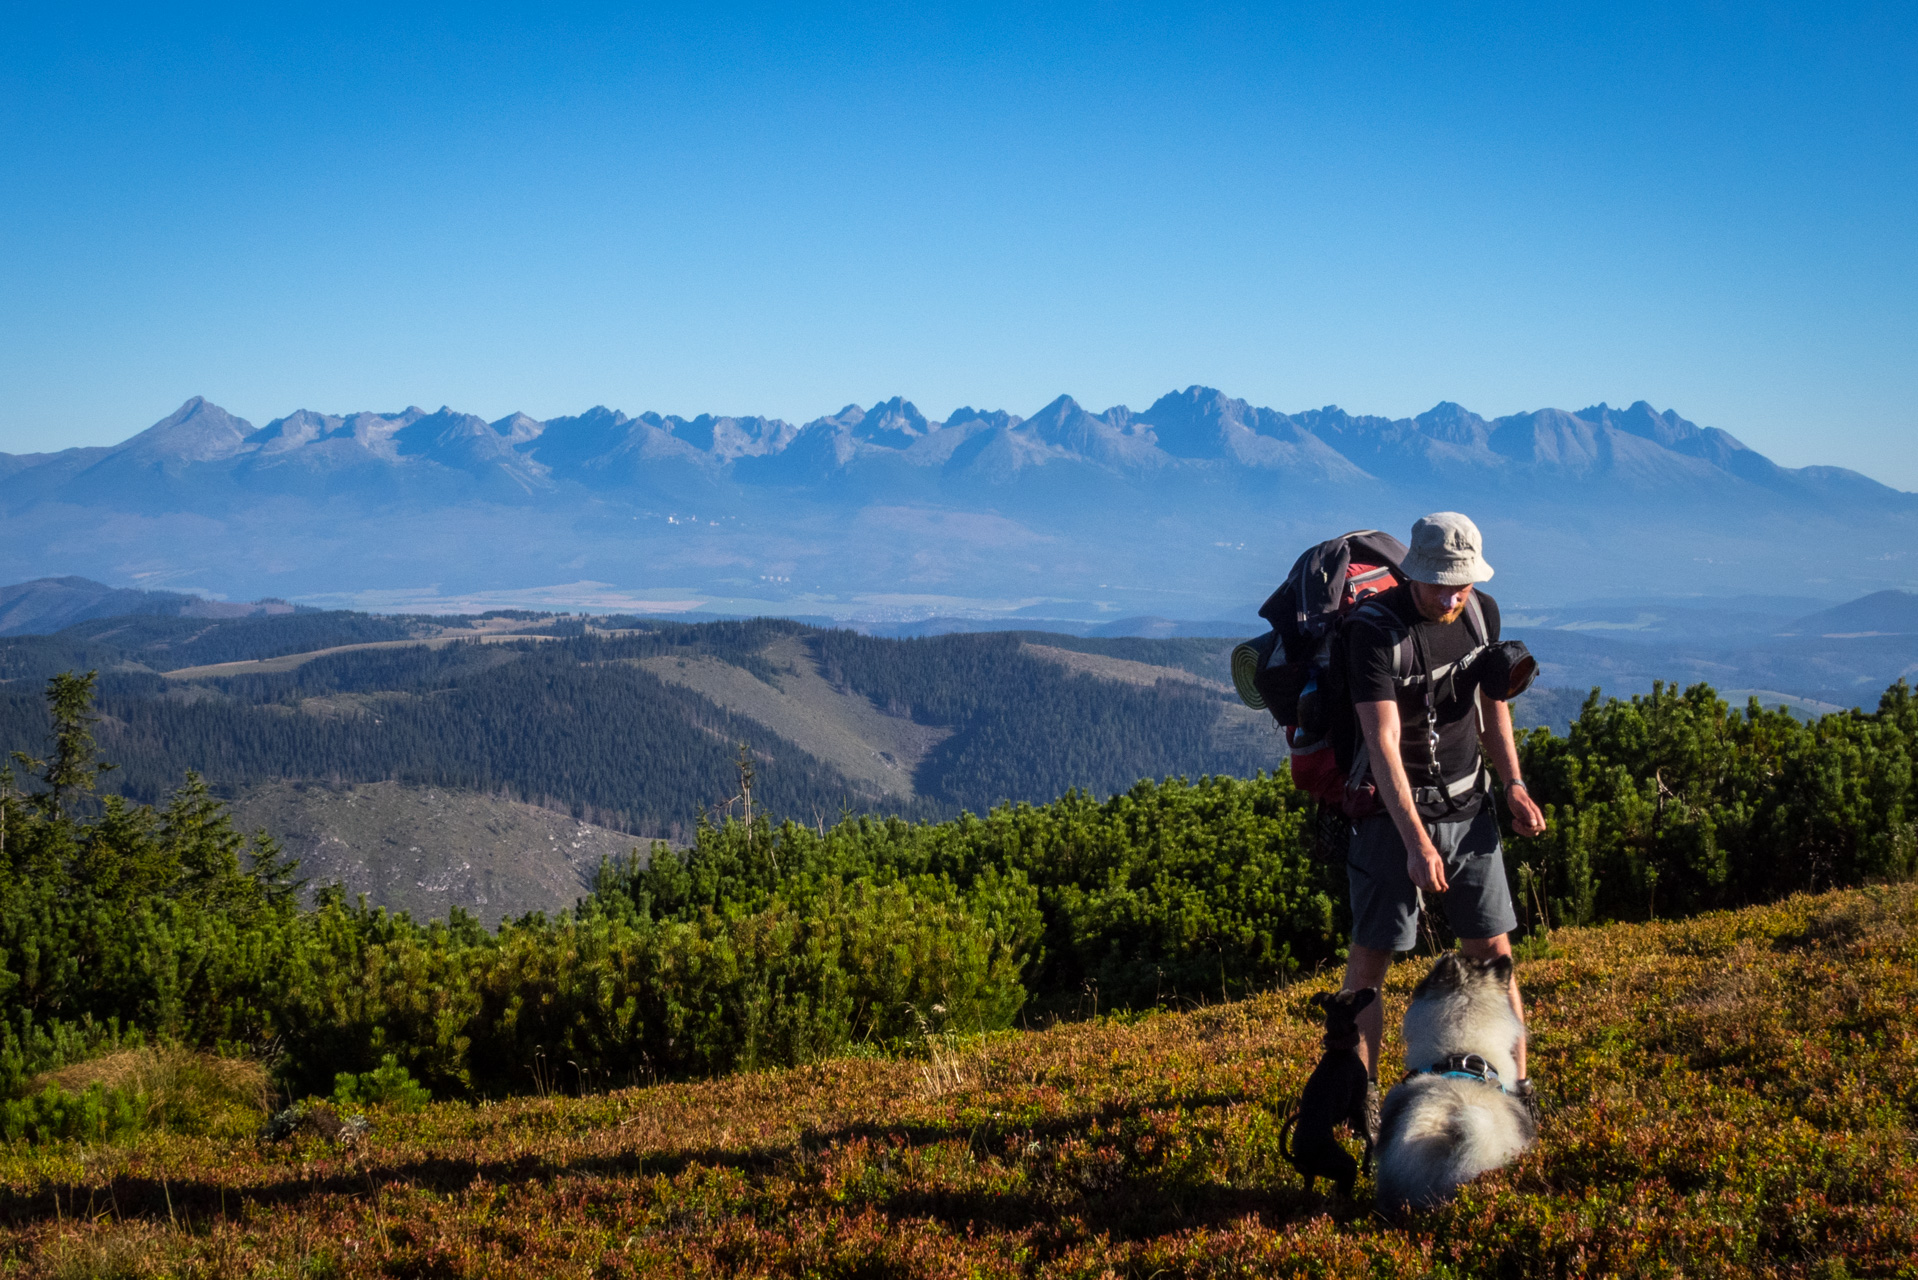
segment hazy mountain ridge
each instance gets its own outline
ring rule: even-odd
[[[504,479],[531,495],[571,480],[594,487],[645,482],[633,464],[684,464],[745,484],[809,484],[870,468],[936,469],[947,477],[1003,484],[1033,469],[1079,465],[1133,478],[1180,470],[1245,469],[1335,485],[1427,479],[1435,473],[1468,472],[1504,480],[1608,481],[1636,489],[1742,483],[1813,498],[1837,488],[1902,506],[1918,499],[1844,468],[1781,468],[1719,428],[1704,428],[1640,401],[1622,410],[1601,404],[1574,412],[1550,408],[1488,420],[1449,401],[1411,419],[1354,416],[1334,406],[1289,415],[1197,386],[1163,396],[1142,413],[1119,406],[1094,414],[1064,395],[1029,417],[958,409],[947,423],[931,420],[898,396],[865,410],[855,404],[800,426],[764,417],[629,415],[602,407],[541,422],[518,412],[494,422],[450,409],[332,415],[302,409],[257,428],[200,397],[118,446],[0,457],[0,471],[10,478],[44,472],[66,496],[132,470],[148,480],[224,471],[246,479],[291,467],[319,479],[371,465],[459,474],[489,485]]]
[[[275,616],[294,613],[296,607],[282,600],[268,599],[247,603],[231,603],[183,593],[115,588],[81,577],[71,576],[36,580],[0,588],[0,635],[51,634],[84,622],[137,615],[180,618],[222,619]]]
[[[336,415],[300,410],[257,428],[199,397],[119,446],[0,457],[0,579],[62,574],[235,596],[272,595],[363,608],[440,613],[465,593],[495,593],[493,605],[636,610],[669,588],[690,608],[911,622],[931,615],[1082,620],[1090,626],[1147,614],[1186,619],[1250,616],[1303,546],[1353,526],[1402,529],[1426,510],[1461,507],[1479,518],[1503,590],[1535,601],[1580,596],[1794,591],[1832,601],[1883,586],[1918,586],[1918,498],[1841,468],[1781,468],[1725,432],[1643,404],[1484,417],[1449,401],[1410,419],[1358,415],[1333,407],[1288,414],[1192,386],[1136,412],[1121,405],[1096,414],[1063,395],[1031,416],[961,408],[939,423],[899,396],[796,425],[766,416],[628,414],[604,407],[542,421],[518,412],[492,422],[450,408]],[[576,595],[500,598],[496,593],[559,590],[579,586]],[[628,592],[633,603],[605,602],[606,589]]]

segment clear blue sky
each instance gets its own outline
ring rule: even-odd
[[[252,5],[225,10],[6,8],[0,30],[0,450],[115,442],[200,393],[259,423],[300,406],[333,411],[422,405],[548,416],[604,403],[629,410],[767,412],[796,420],[900,392],[938,416],[963,403],[1029,412],[1064,390],[1097,409],[1201,382],[1288,411],[1327,404],[1397,416],[1452,398],[1486,414],[1642,398],[1735,433],[1784,462],[1846,464],[1910,490],[1918,481],[1918,5],[1584,5],[1011,6],[422,8]]]

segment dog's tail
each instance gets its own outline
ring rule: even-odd
[[[1302,1107],[1295,1103],[1290,1109],[1282,1125],[1279,1137],[1279,1144],[1282,1156],[1296,1167],[1297,1161],[1293,1145],[1293,1138],[1302,1113]]]

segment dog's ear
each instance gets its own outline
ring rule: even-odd
[[[1378,996],[1378,989],[1369,987],[1350,993],[1350,1008],[1352,1013],[1356,1014],[1371,1004]]]
[[[1454,990],[1460,987],[1470,970],[1464,967],[1466,963],[1460,953],[1455,951],[1446,951],[1437,958],[1429,971],[1416,986],[1413,993],[1414,1000],[1423,999],[1435,992]]]
[[[1332,997],[1323,992],[1311,995],[1308,1004],[1323,1011],[1329,1007]]]
[[[1498,955],[1489,960],[1481,962],[1481,970],[1490,975],[1503,984],[1509,984],[1513,971],[1513,961],[1511,955]]]

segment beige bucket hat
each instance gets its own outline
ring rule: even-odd
[[[1483,559],[1481,534],[1475,523],[1464,514],[1453,512],[1438,512],[1419,519],[1412,528],[1409,551],[1400,567],[1402,574],[1410,580],[1444,586],[1458,586],[1483,582],[1492,578],[1495,572]]]

